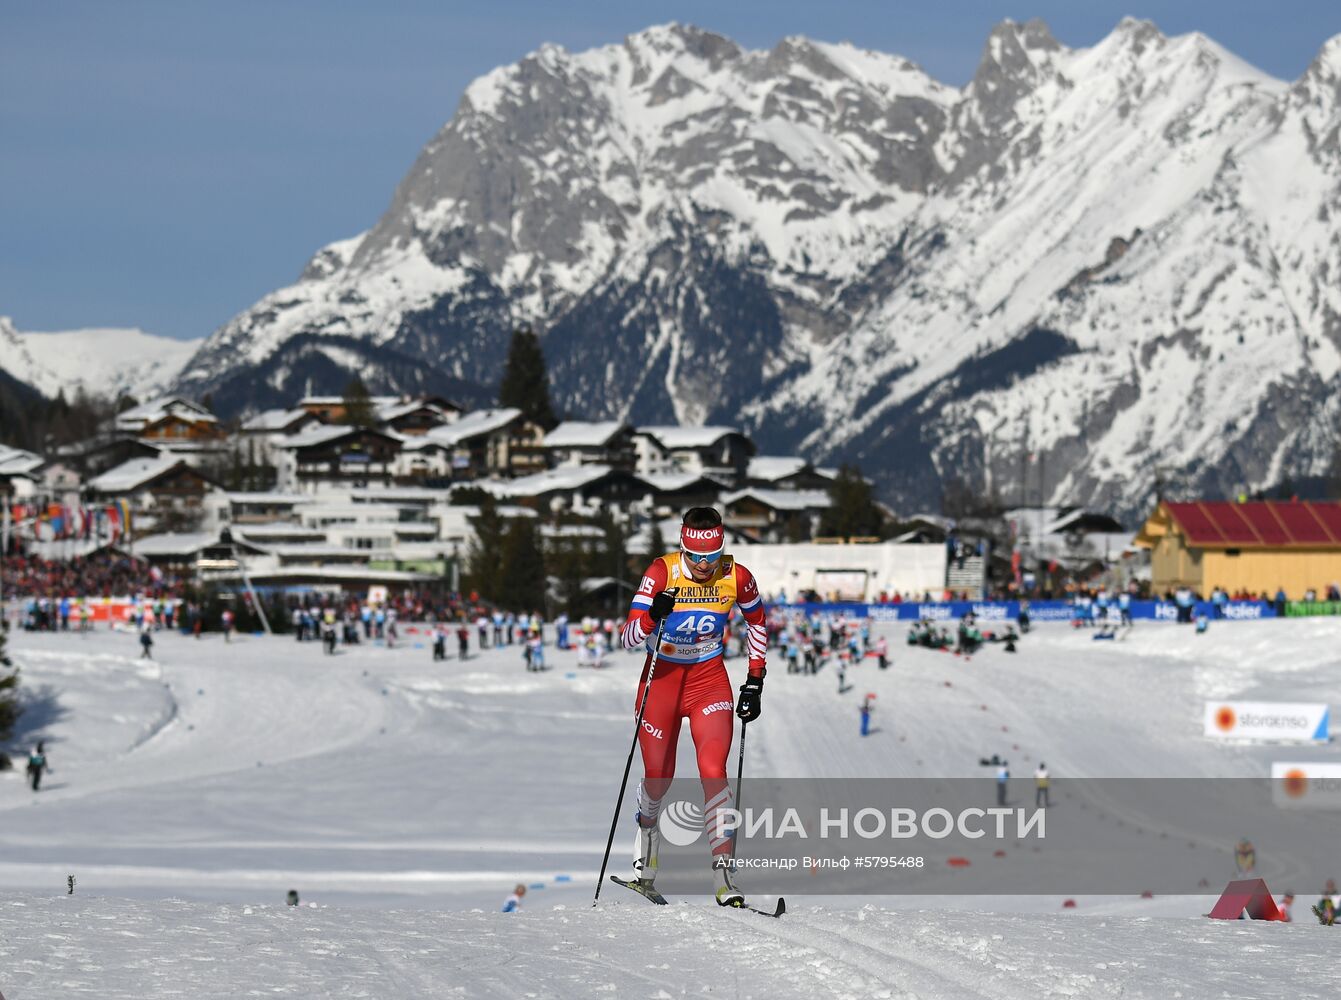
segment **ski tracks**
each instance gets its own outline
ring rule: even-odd
[[[729,915],[753,938],[771,940],[798,978],[803,974],[812,979],[803,995],[845,997],[856,995],[921,1000],[934,997],[1001,999],[1010,995],[996,990],[985,993],[979,991],[977,976],[947,974],[934,957],[915,954],[916,950],[900,945],[900,937],[874,933],[849,919],[828,917],[817,911],[789,911],[789,915],[776,922],[761,921],[756,915]]]

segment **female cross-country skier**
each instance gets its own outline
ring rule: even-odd
[[[645,572],[620,636],[625,649],[650,643],[634,708],[640,703],[653,657],[650,642],[664,623],[643,721],[638,737],[645,773],[638,792],[638,841],[634,869],[642,889],[651,890],[656,875],[659,832],[656,825],[661,802],[674,775],[676,749],[682,720],[688,717],[705,797],[704,821],[713,861],[716,900],[722,906],[743,906],[746,900],[731,880],[732,839],[724,812],[732,806],[731,792],[727,782],[727,760],[733,736],[731,685],[723,662],[723,632],[733,606],[741,610],[747,629],[748,675],[733,710],[745,723],[759,718],[767,642],[765,613],[756,581],[750,571],[723,552],[725,535],[720,515],[712,507],[694,507],[684,515],[679,550],[657,558]]]

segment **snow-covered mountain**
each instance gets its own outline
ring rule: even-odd
[[[1216,495],[1324,471],[1332,456],[1341,401],[1341,246],[1334,217],[1341,206],[1341,36],[1326,43],[1306,73],[1291,85],[1259,72],[1199,33],[1167,38],[1149,23],[1127,19],[1094,48],[1066,49],[1037,21],[994,28],[974,79],[962,90],[941,85],[904,58],[793,37],[760,52],[690,26],[664,25],[579,55],[551,45],[475,81],[397,189],[387,212],[370,231],[319,250],[297,283],[273,293],[211,335],[179,383],[235,409],[288,399],[311,378],[332,391],[355,368],[379,387],[415,388],[447,378],[496,385],[509,329],[526,320],[542,331],[560,407],[575,416],[743,424],[769,453],[796,447],[816,461],[857,460],[896,504],[932,504],[950,478],[1020,501],[1085,502],[1132,513],[1145,507],[1156,475]]]
[[[201,346],[201,339],[181,340],[150,334],[135,328],[98,328],[56,332],[19,332],[9,317],[0,316],[0,370],[51,398],[63,389],[68,398],[81,388],[87,393],[115,397],[124,393],[140,399],[161,391],[179,376],[183,366]]]

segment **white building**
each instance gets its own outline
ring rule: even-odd
[[[613,467],[631,469],[635,466],[636,456],[632,427],[621,421],[588,422],[583,421],[564,421],[544,436],[543,445],[553,466],[603,465]]]
[[[689,427],[671,426],[644,426],[634,430],[635,471],[641,475],[680,472],[714,476],[735,485],[743,482],[747,472],[749,459],[755,455],[756,447],[748,437],[734,428],[718,426]]]

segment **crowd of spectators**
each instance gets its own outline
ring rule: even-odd
[[[0,567],[0,595],[9,600],[33,597],[60,598],[147,597],[156,599],[182,596],[188,581],[175,574],[158,570],[144,561],[111,551],[101,551],[88,556],[57,560],[47,559],[32,553],[17,551],[5,556]]]

